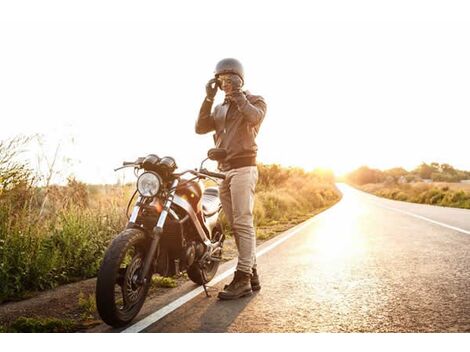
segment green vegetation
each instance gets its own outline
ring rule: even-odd
[[[66,319],[46,318],[32,318],[20,317],[10,325],[8,327],[2,326],[0,328],[0,332],[19,333],[47,333],[51,332],[56,333],[73,332],[77,331],[78,327],[77,323],[71,320]]]
[[[78,299],[78,305],[81,311],[82,311],[81,315],[81,319],[85,320],[92,319],[94,318],[97,311],[96,300],[95,295],[92,294],[86,295],[81,292],[80,293]]]
[[[8,142],[0,142],[0,302],[24,298],[31,292],[44,290],[63,284],[95,276],[108,243],[126,224],[125,210],[134,186],[86,185],[70,177],[66,186],[38,187],[38,179],[26,164],[16,161],[25,139],[16,139]],[[267,229],[283,224],[292,224],[300,221],[319,209],[329,206],[339,199],[331,174],[316,172],[308,173],[298,168],[283,168],[277,165],[259,165],[260,174],[255,207],[255,220],[260,238],[267,238],[275,233]],[[81,304],[85,311],[93,309],[89,298],[82,297]],[[158,285],[173,285],[170,279],[159,279]]]
[[[104,187],[99,197],[91,197],[89,187],[71,178],[66,186],[37,187],[37,178],[25,164],[19,163],[16,158],[25,142],[22,138],[7,142],[0,142],[0,301],[21,299],[30,291],[44,290],[61,284],[92,277],[96,274],[105,248],[110,239],[121,230],[125,222],[124,210],[129,191],[120,187]]]
[[[413,171],[409,172],[402,168],[396,168],[383,171],[369,168],[364,166],[352,172],[347,178],[349,182],[367,192],[383,197],[396,200],[427,204],[470,209],[470,187],[466,190],[465,185],[457,186],[461,180],[470,179],[470,172],[454,169],[451,165],[434,163],[429,164],[423,163]],[[429,181],[430,179],[431,183],[422,182],[424,180]]]
[[[157,275],[156,275],[152,277],[152,286],[156,287],[160,287],[171,288],[177,287],[177,282],[174,278],[170,277],[164,277]]]

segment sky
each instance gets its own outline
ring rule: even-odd
[[[105,2],[55,2],[40,7],[32,1],[28,7],[0,4],[0,141],[18,135],[40,134],[43,146],[32,143],[26,156],[36,166],[37,154],[51,158],[59,146],[56,183],[71,175],[90,183],[113,183],[122,178],[132,179],[131,173],[112,171],[122,163],[150,153],[174,156],[180,169],[197,167],[213,144],[212,135],[195,135],[194,126],[205,91],[204,87],[219,60],[226,57],[238,58],[245,67],[245,88],[266,98],[268,110],[257,139],[259,162],[303,167],[308,170],[320,167],[342,174],[363,165],[380,168],[402,166],[411,170],[422,162],[445,162],[470,171],[470,159],[467,146],[470,111],[470,25],[467,8],[451,1],[444,7],[438,2],[384,2],[382,8],[375,2],[358,2],[354,8],[347,2],[334,1],[312,8],[299,1],[262,3],[238,2],[202,2],[198,5],[182,1],[160,5],[138,2],[126,7],[123,1]],[[220,91],[216,101],[224,99]]]

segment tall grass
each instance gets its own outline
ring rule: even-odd
[[[339,198],[339,194],[334,185],[332,177],[313,172],[308,173],[299,168],[283,168],[278,165],[261,165],[258,166],[259,170],[259,180],[257,186],[255,209],[255,224],[258,226],[264,226],[273,221],[284,221],[297,216],[306,214],[315,210],[331,204]]]
[[[96,273],[105,248],[111,237],[121,230],[125,223],[125,218],[122,208],[115,207],[103,208],[91,208],[82,206],[80,201],[76,201],[72,198],[63,198],[62,202],[47,201],[47,211],[40,214],[37,198],[41,190],[37,190],[25,199],[25,205],[18,207],[10,206],[4,199],[0,199],[0,301],[20,298],[29,291],[43,290],[65,283],[85,278],[93,277]],[[68,190],[75,190],[76,186],[70,184],[62,189]],[[13,188],[9,193],[19,191]]]
[[[95,276],[107,245],[112,238],[123,229],[126,222],[124,211],[133,189],[131,186],[98,186],[86,185],[70,177],[66,186],[37,187],[36,178],[26,165],[13,161],[18,149],[24,141],[17,140],[10,143],[0,143],[0,302],[24,298],[29,292],[44,290],[66,283]],[[331,179],[315,173],[307,173],[300,169],[287,169],[274,165],[259,165],[260,177],[258,185],[255,213],[255,221],[258,226],[267,226],[274,221],[280,221],[306,214],[317,208],[324,207],[338,199],[338,194]]]

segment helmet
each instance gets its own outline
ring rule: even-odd
[[[228,73],[232,73],[238,75],[244,82],[244,72],[242,64],[237,60],[233,58],[225,58],[217,63],[215,70],[215,75],[216,77],[221,74]]]

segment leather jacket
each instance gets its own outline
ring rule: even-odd
[[[223,148],[227,150],[227,156],[225,160],[219,163],[219,169],[225,171],[235,168],[246,166],[256,165],[256,157],[258,148],[255,139],[259,131],[260,126],[265,116],[267,107],[264,99],[260,96],[252,95],[246,91],[242,94],[247,98],[241,103],[230,102],[226,99],[223,104],[218,104],[212,112],[212,102],[206,99],[202,104],[195,128],[196,133],[204,134],[215,130],[214,141],[217,148]]]

